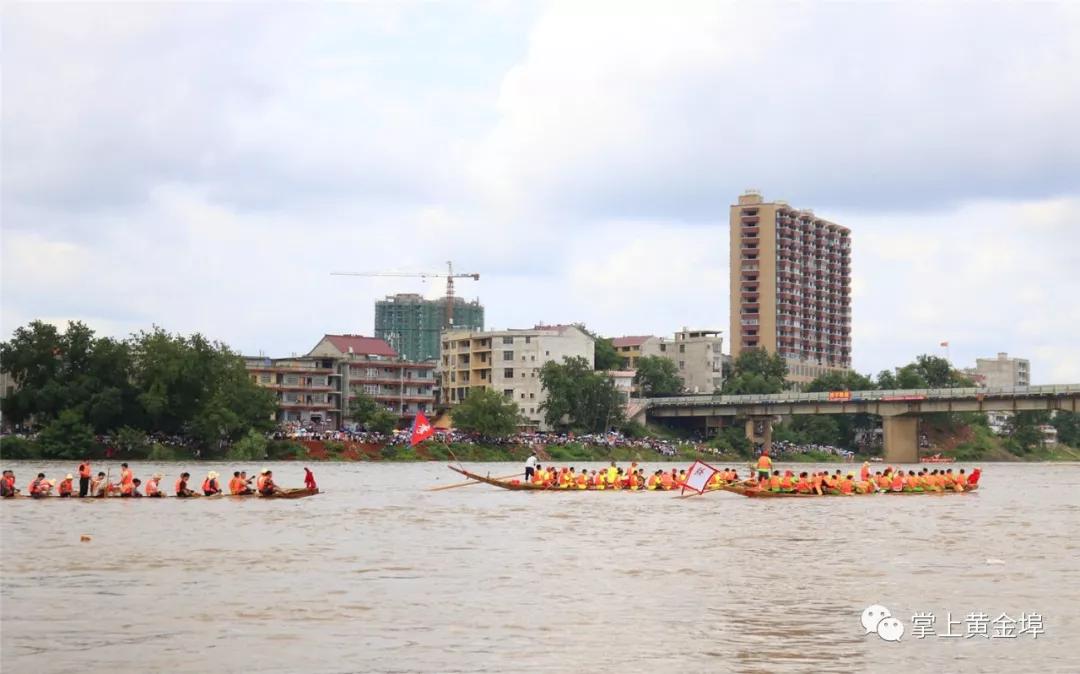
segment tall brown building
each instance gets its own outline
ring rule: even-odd
[[[789,370],[788,381],[796,385],[806,384],[827,371],[849,369],[851,361],[851,238],[849,229],[817,217],[809,210],[798,210],[781,201],[765,202],[759,192],[748,191],[731,207],[730,222],[730,333],[732,357],[737,357],[743,348],[763,347],[770,353],[779,353],[787,362]]]

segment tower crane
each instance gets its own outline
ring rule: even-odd
[[[479,280],[480,276],[478,273],[454,273],[452,261],[447,261],[447,273],[433,272],[333,272],[330,275],[345,276],[378,277],[409,277],[426,279],[431,278],[446,278],[446,292],[445,329],[453,329],[454,291],[454,278]]]

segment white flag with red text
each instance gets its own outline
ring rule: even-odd
[[[695,461],[687,471],[687,477],[683,489],[683,493],[687,489],[692,489],[700,494],[704,492],[714,474],[719,472],[717,469],[700,461]]]

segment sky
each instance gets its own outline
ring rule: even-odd
[[[448,261],[481,279],[458,281],[458,294],[483,301],[489,329],[582,321],[601,335],[670,334],[684,327],[728,330],[728,208],[747,187],[849,227],[853,233],[853,367],[867,374],[909,362],[919,353],[948,354],[960,368],[1001,351],[1031,359],[1033,384],[1080,383],[1080,3],[508,2],[476,0],[458,3],[5,3],[2,16],[2,160],[0,336],[32,320],[80,321],[117,338],[155,324],[179,333],[201,332],[249,355],[285,356],[308,351],[324,333],[373,333],[374,301],[394,292],[443,293],[441,280],[330,276],[331,271],[442,271]]]

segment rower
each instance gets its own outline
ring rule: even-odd
[[[860,470],[860,481],[864,482],[868,481],[870,473],[870,467],[868,461],[864,461],[864,462]]]
[[[88,459],[78,466],[79,484],[79,498],[86,497],[90,492],[90,485],[92,477],[91,468],[89,459]]]
[[[768,482],[768,487],[770,491],[777,492],[781,491],[781,479],[779,471],[775,470],[770,478]]]
[[[531,481],[537,465],[538,460],[536,454],[535,449],[531,449],[529,457],[525,460],[525,482],[527,483]]]
[[[186,498],[196,496],[196,492],[188,487],[188,481],[190,478],[190,473],[184,471],[177,480],[174,486],[176,496],[179,497]]]
[[[202,485],[202,490],[205,496],[211,496],[221,493],[220,485],[218,481],[219,474],[215,471],[209,471]]]
[[[972,472],[968,480],[968,488],[973,488],[977,485],[981,476],[981,468],[977,467]]]
[[[615,461],[611,461],[610,466],[606,470],[606,483],[608,487],[613,487],[618,476],[618,472]]]
[[[589,478],[588,480],[587,470],[583,469],[578,475],[576,479],[576,485],[579,490],[584,490],[588,488]]]
[[[794,488],[797,493],[809,494],[812,488],[806,470],[800,473]]]
[[[138,488],[142,484],[140,479],[136,478],[132,478],[130,482],[121,486],[121,497],[125,497],[129,498],[134,497],[142,497],[143,495],[138,492]]]
[[[73,474],[67,474],[65,478],[60,483],[58,487],[58,496],[66,498],[72,496],[73,490]]]
[[[90,495],[94,497],[102,497],[106,496],[105,490],[106,488],[106,472],[99,472],[94,480],[92,480],[90,488]]]
[[[259,493],[264,496],[270,496],[281,490],[274,484],[272,476],[272,471],[268,470],[264,470],[263,474],[260,479],[261,483],[258,488]]]
[[[152,476],[148,481],[145,490],[145,496],[159,498],[164,496],[159,486],[159,482],[163,478],[162,474],[158,473]]]
[[[39,473],[35,479],[30,484],[27,491],[32,498],[42,498],[48,495],[52,488],[52,484],[46,479],[44,473]]]
[[[757,463],[758,479],[759,482],[767,481],[773,465],[770,457],[768,449],[763,449],[761,454],[758,459]]]
[[[134,477],[132,472],[129,468],[127,463],[121,463],[121,478],[120,483],[122,496],[125,491],[129,493],[131,492],[131,487]]]
[[[246,471],[240,471],[240,477],[243,482],[242,488],[239,493],[242,495],[249,495],[255,493],[251,486],[251,482],[256,478],[252,477],[248,477]]]
[[[12,470],[4,470],[1,478],[0,479],[0,497],[5,498],[11,498],[15,497],[19,490],[15,486],[15,476]]]

